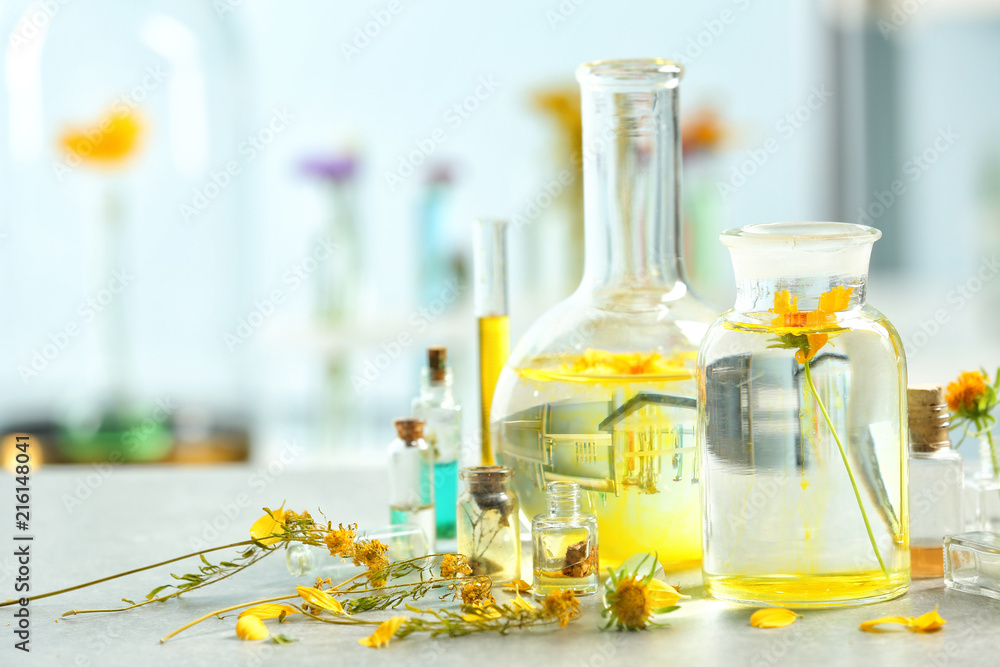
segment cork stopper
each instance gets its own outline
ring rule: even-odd
[[[447,347],[429,347],[427,351],[428,367],[431,381],[436,382],[441,382],[445,380],[447,367]]]
[[[911,452],[931,452],[950,447],[949,428],[949,413],[945,397],[945,389],[942,385],[925,384],[908,386],[908,416]]]
[[[403,418],[393,421],[399,438],[408,444],[415,442],[423,437],[424,421],[416,418]]]

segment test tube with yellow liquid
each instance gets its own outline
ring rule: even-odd
[[[494,465],[491,433],[490,412],[494,392],[498,378],[509,355],[509,331],[507,289],[507,220],[486,219],[477,221],[474,241],[475,275],[475,309],[478,320],[481,406],[481,465]]]

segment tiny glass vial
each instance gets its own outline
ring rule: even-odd
[[[916,385],[908,388],[910,449],[909,460],[910,470],[909,493],[910,515],[910,554],[912,578],[935,578],[944,576],[943,539],[947,536],[964,532],[962,459],[952,448],[949,436],[949,412],[945,399],[944,388],[938,385]]]
[[[414,417],[394,421],[398,437],[389,445],[389,469],[390,523],[394,525],[405,524],[415,524],[424,531],[430,550],[434,551],[436,531],[433,462],[433,452],[422,436],[424,422]]]
[[[461,444],[461,428],[462,416],[461,407],[455,400],[453,389],[453,373],[447,362],[447,350],[443,347],[430,347],[428,351],[428,365],[422,370],[420,395],[412,401],[412,411],[414,416],[425,421],[424,438],[434,453],[434,475],[437,539],[453,539],[456,534],[456,506],[458,491],[458,461]]]
[[[1000,600],[1000,536],[987,532],[971,532],[958,535],[949,536],[944,539],[944,562],[945,570],[944,581],[947,588],[988,597]]]
[[[363,567],[352,562],[334,555],[324,546],[293,543],[286,550],[286,564],[289,574],[295,577],[320,577],[341,580],[363,571]],[[422,528],[411,523],[378,527],[366,532],[357,539],[375,539],[388,546],[388,558],[393,562],[429,555],[427,538]]]
[[[460,478],[464,484],[457,506],[457,532],[458,552],[468,557],[473,575],[489,575],[496,584],[521,579],[521,550],[518,500],[511,490],[512,470],[501,466],[481,466],[461,469]]]
[[[536,595],[543,596],[555,591],[572,590],[579,594],[591,594],[597,592],[599,584],[598,547],[598,524],[595,516],[581,511],[581,493],[579,485],[573,482],[553,481],[547,484],[548,511],[534,516],[531,526],[533,550],[533,589]]]

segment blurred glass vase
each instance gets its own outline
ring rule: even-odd
[[[703,341],[698,362],[700,396],[698,430],[702,474],[704,559],[703,570],[707,591],[716,598],[745,603],[790,606],[834,606],[858,604],[893,598],[905,592],[910,580],[907,502],[906,373],[902,342],[892,325],[865,301],[869,257],[880,232],[865,226],[837,223],[772,223],[725,231],[720,238],[730,251],[737,284],[736,305],[714,323]]]

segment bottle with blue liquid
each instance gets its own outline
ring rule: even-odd
[[[458,489],[458,470],[461,441],[461,407],[455,400],[453,389],[453,373],[447,362],[447,349],[443,347],[430,347],[427,352],[427,366],[422,370],[420,395],[413,400],[412,409],[414,416],[424,421],[424,438],[434,453],[434,484],[436,496],[436,536],[440,539],[448,539],[456,537],[456,509]]]

